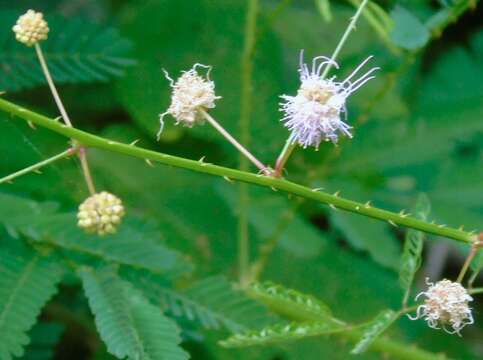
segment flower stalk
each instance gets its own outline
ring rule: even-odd
[[[201,109],[201,112],[206,121],[209,123],[238,150],[259,169],[262,173],[266,175],[270,175],[271,173],[268,167],[266,166],[253,155],[242,145],[227,131],[209,114],[205,111]]]
[[[146,160],[155,161],[165,165],[182,168],[223,178],[257,185],[278,190],[328,205],[346,211],[388,222],[394,225],[407,227],[448,238],[461,242],[471,244],[477,241],[477,237],[474,232],[470,232],[420,220],[403,213],[397,213],[374,207],[369,203],[365,204],[347,199],[335,194],[334,195],[281,179],[247,172],[170,155],[142,148],[132,145],[109,140],[74,128],[65,126],[54,120],[0,98],[0,110],[37,125],[51,130],[59,134],[78,141],[81,145],[97,148]]]
[[[367,4],[369,0],[363,0],[357,9],[356,13],[352,18],[349,24],[340,40],[330,58],[327,62],[325,67],[320,75],[320,80],[323,81],[326,77],[333,65],[337,64],[335,61],[347,40],[350,34],[355,28],[355,26],[363,10]],[[292,132],[285,144],[285,145],[277,159],[275,169],[274,176],[279,177],[281,176],[285,165],[296,147],[295,140],[293,136],[294,132]]]
[[[73,127],[72,123],[68,114],[63,104],[49,70],[46,61],[39,43],[37,42],[34,46],[45,77],[52,94],[55,102],[65,124],[69,127]],[[86,184],[91,195],[96,192],[93,180],[90,171],[89,167],[86,153],[86,149],[81,146],[79,148],[78,154],[81,165],[82,170]]]

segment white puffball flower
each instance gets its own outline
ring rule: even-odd
[[[46,40],[48,35],[49,30],[48,23],[44,20],[42,12],[36,12],[33,10],[28,10],[25,14],[21,15],[18,19],[15,26],[11,29],[15,32],[17,40],[29,46],[35,45],[38,41]]]
[[[440,281],[436,283],[429,282],[427,277],[426,282],[430,288],[417,295],[416,300],[421,296],[426,296],[424,304],[417,307],[416,317],[407,316],[412,320],[423,318],[431,328],[438,329],[441,327],[447,332],[451,334],[455,333],[461,336],[460,331],[464,326],[474,323],[471,309],[467,304],[474,299],[468,293],[466,289],[458,282],[452,282],[446,279]],[[451,329],[447,328],[450,325]]]
[[[94,194],[89,197],[79,206],[79,210],[77,215],[78,219],[78,226],[80,227],[89,233],[95,233],[101,236],[108,234],[112,234],[116,232],[116,227],[120,224],[125,212],[124,208],[120,199],[109,192],[104,191],[99,193]]]
[[[315,57],[312,61],[311,70],[303,61],[303,51],[300,53],[300,67],[299,71],[301,84],[296,96],[282,95],[281,98],[286,102],[282,102],[280,110],[284,112],[283,123],[291,132],[291,142],[299,144],[305,148],[309,146],[319,147],[321,141],[331,141],[336,144],[341,133],[351,138],[350,126],[340,119],[342,112],[346,119],[346,101],[349,96],[370,80],[374,78],[373,73],[380,68],[373,68],[357,79],[353,80],[358,72],[372,57],[371,55],[359,65],[345,80],[338,82],[335,76],[324,80],[321,75],[327,66],[332,65],[338,69],[338,63],[324,56]]]
[[[176,119],[176,125],[181,124],[185,126],[190,127],[198,123],[203,123],[204,120],[202,112],[215,107],[215,101],[222,97],[215,95],[215,83],[209,77],[209,73],[212,67],[201,64],[196,64],[188,71],[183,71],[181,76],[175,81],[171,78],[167,72],[163,70],[167,79],[170,81],[170,85],[172,89],[171,103],[167,111],[160,115],[160,119],[161,127],[158,133],[158,139],[162,131],[164,123],[163,120],[168,113]],[[200,76],[197,71],[197,67],[206,68],[207,72],[205,77]]]

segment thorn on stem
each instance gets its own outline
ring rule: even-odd
[[[135,146],[140,140],[141,139],[137,139],[135,140],[128,145],[132,146]]]
[[[334,204],[329,204],[329,208],[330,206],[333,210],[338,211],[338,210]]]
[[[321,191],[324,189],[321,187],[317,187],[319,188],[313,188],[312,191],[315,192]]]
[[[388,220],[387,219],[388,223],[397,228],[399,226],[392,220]]]
[[[230,183],[234,183],[234,181],[232,179],[225,175],[225,176],[222,177],[226,180],[226,181]]]
[[[278,192],[278,189],[273,186],[270,186],[271,188],[274,192]]]
[[[150,159],[145,159],[145,161],[150,167],[154,167],[154,166]]]
[[[371,200],[367,201],[364,205],[365,208],[370,208],[371,206],[371,201],[369,201]]]
[[[339,190],[337,191],[333,194],[335,197],[338,197],[340,193],[340,190]]]
[[[42,173],[40,169],[35,169],[33,172],[37,174],[42,174]]]
[[[34,130],[36,130],[36,127],[33,122],[29,121],[27,121],[28,126]]]

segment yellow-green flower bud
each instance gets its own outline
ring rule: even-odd
[[[38,42],[47,39],[49,30],[48,23],[44,20],[42,12],[36,12],[33,10],[28,10],[25,14],[21,15],[18,19],[15,26],[11,29],[15,32],[17,40],[29,46],[33,46]]]
[[[77,215],[78,219],[78,225],[88,233],[94,233],[101,235],[112,234],[116,232],[116,228],[121,222],[121,220],[125,213],[121,200],[113,194],[103,191],[104,192],[97,193],[89,197],[79,206],[79,210]]]

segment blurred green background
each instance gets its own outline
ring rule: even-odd
[[[376,78],[357,92],[348,102],[349,124],[355,127],[353,140],[342,140],[338,147],[324,143],[318,151],[297,149],[288,164],[286,178],[311,187],[322,187],[329,192],[341,191],[342,196],[394,211],[411,208],[419,192],[427,193],[432,205],[431,219],[455,227],[463,225],[469,230],[480,230],[483,211],[483,45],[482,5],[469,1],[375,1],[363,15],[339,57],[341,79],[370,54],[374,56],[372,64],[381,68]],[[162,72],[163,67],[173,76],[197,62],[214,66],[211,75],[221,99],[211,114],[236,137],[240,134],[241,64],[247,2],[242,0],[92,0],[0,1],[0,88],[7,99],[54,118],[57,110],[45,85],[33,51],[15,42],[11,29],[17,17],[30,7],[44,12],[52,31],[42,46],[73,122],[83,130],[128,143],[140,138],[138,145],[167,153],[231,167],[239,167],[239,154],[208,125],[188,129],[176,126],[169,116],[160,142],[154,141],[159,125],[158,115],[169,106],[170,87]],[[338,317],[353,322],[368,320],[384,308],[398,306],[402,294],[397,281],[404,229],[261,189],[250,187],[249,224],[251,259],[258,260],[262,245],[275,239],[276,244],[260,277],[312,294],[327,302]],[[152,168],[142,161],[99,150],[88,151],[97,187],[117,194],[125,203],[132,239],[141,234],[180,252],[195,270],[172,283],[176,290],[213,274],[237,280],[238,186],[217,178],[159,165]],[[280,123],[279,94],[294,94],[299,84],[297,69],[300,48],[309,57],[331,54],[359,1],[260,0],[253,63],[252,106],[249,147],[262,161],[273,164],[289,133]],[[57,295],[52,299],[31,333],[32,342],[25,356],[62,359],[110,359],[92,327],[89,311],[77,279],[66,275]],[[227,336],[224,330],[203,331],[197,322],[168,311],[182,329],[183,345],[195,359],[347,359],[351,345],[332,338],[317,338],[275,347],[232,350],[220,348],[216,341]],[[73,213],[87,195],[76,160],[63,160],[37,174],[30,174],[0,188],[0,193],[41,203],[55,202],[61,211]],[[35,131],[22,122],[0,113],[0,177],[64,150],[67,140],[39,127]],[[482,297],[474,303],[476,325],[465,328],[463,338],[430,329],[422,321],[412,322],[403,318],[389,332],[395,338],[456,359],[483,359]],[[423,286],[424,278],[456,277],[466,251],[448,240],[431,236],[426,245],[418,286]],[[358,356],[362,359],[379,359],[384,355],[370,353]],[[11,234],[2,230],[1,247],[9,242]],[[4,216],[0,222],[8,223],[8,209],[4,201]]]

